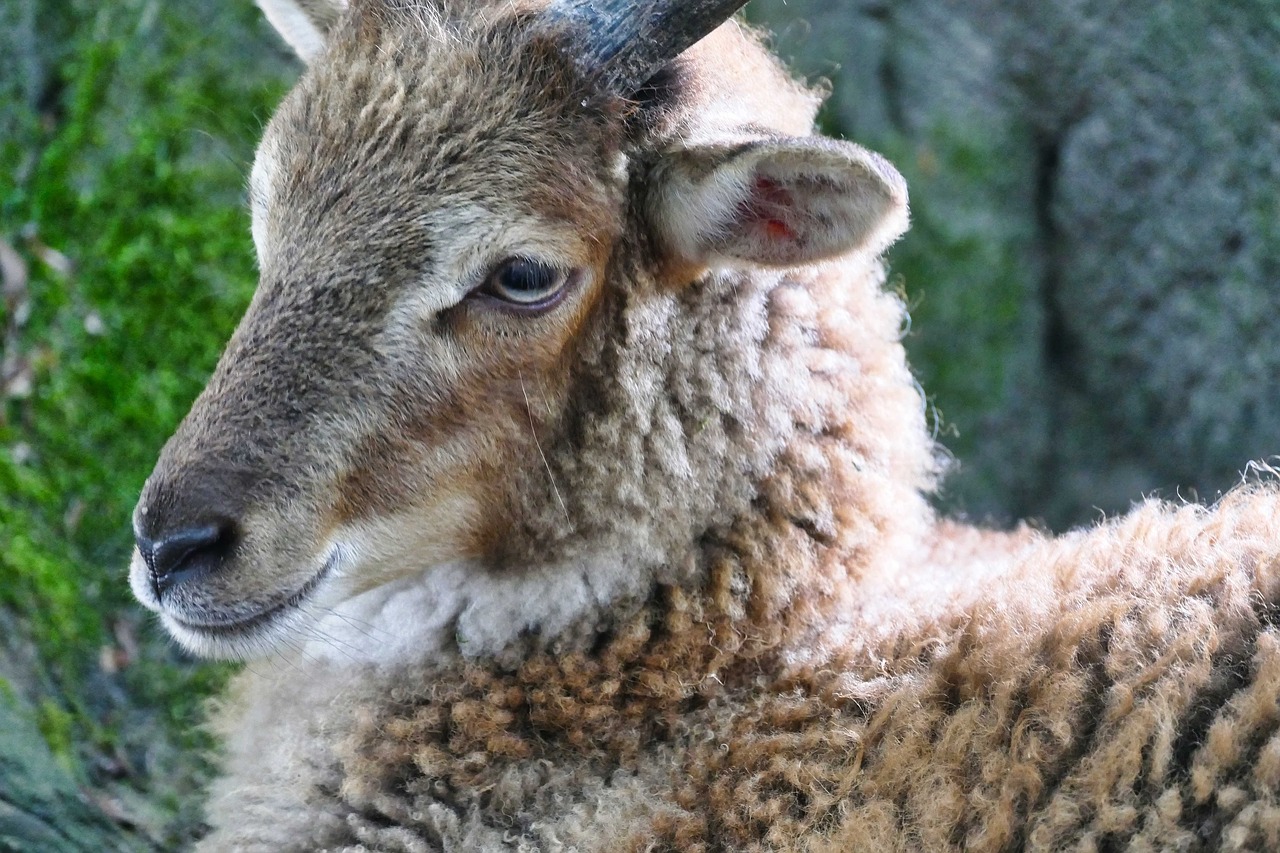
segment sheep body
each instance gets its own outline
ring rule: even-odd
[[[1005,535],[935,519],[925,498],[941,466],[900,341],[905,313],[874,254],[905,225],[905,204],[884,181],[896,206],[865,251],[771,272],[719,262],[689,274],[644,265],[663,235],[634,234],[615,245],[610,281],[573,352],[575,405],[538,421],[521,373],[519,387],[539,458],[517,458],[513,489],[492,504],[519,520],[483,559],[428,560],[375,576],[358,595],[309,607],[290,644],[238,676],[214,721],[227,746],[200,850],[919,850],[1098,849],[1124,842],[1149,849],[1254,849],[1280,845],[1277,639],[1277,492],[1266,485],[1239,490],[1211,510],[1151,504],[1097,529],[1051,540],[1025,528]],[[330,461],[304,464],[310,448],[245,428],[274,405],[301,420],[305,405],[262,386],[274,347],[296,350],[294,338],[271,338],[283,316],[300,337],[317,329],[312,303],[288,304],[287,272],[312,259],[276,235],[298,225],[282,216],[254,221],[260,244],[278,240],[263,292],[189,421],[170,444],[140,506],[145,525],[189,509],[181,485],[215,467],[232,424],[265,456],[280,443],[295,455],[290,473],[320,492]],[[777,127],[750,129],[757,137],[810,132],[816,97],[786,79],[756,42],[731,23],[681,59],[681,98],[631,125],[637,160],[702,137],[725,139],[762,105]],[[431,87],[396,63],[422,49],[397,28],[416,5],[367,2],[361,23],[403,39],[394,50],[351,36],[338,59],[309,76],[282,121],[341,130],[348,112],[397,132],[371,135],[360,166],[392,186],[412,186],[417,174],[386,173],[389,140],[416,138],[395,106]],[[285,582],[298,573],[296,552],[261,538],[199,583],[164,593],[154,566],[135,559],[135,590],[178,624],[211,611],[234,628],[273,613],[236,599],[237,583],[256,582],[259,603],[274,600],[250,558],[276,560]],[[326,160],[274,149],[298,181],[255,184],[297,195],[327,186]],[[357,448],[393,474],[386,488],[408,490],[407,448],[380,434]],[[391,310],[398,334],[371,333],[369,351],[394,353],[423,315]],[[331,522],[307,517],[299,486],[282,498],[286,533]],[[393,514],[359,528],[364,541],[338,543],[355,554],[404,518]],[[397,73],[390,100],[368,102],[379,69]],[[447,57],[460,31],[426,18]],[[281,486],[250,481],[256,510]],[[350,208],[400,225],[399,211]],[[300,358],[289,367],[311,382],[319,371]],[[345,420],[322,420],[322,435],[338,435]],[[498,73],[459,47],[478,74]],[[315,219],[346,199],[320,198]],[[347,553],[335,545],[336,585]],[[333,304],[359,291],[334,287]],[[295,310],[265,313],[272,298]],[[478,95],[459,84],[450,101]]]
[[[966,547],[951,587],[895,597],[912,618],[887,620],[866,644],[797,647],[777,613],[744,618],[766,600],[787,601],[776,562],[753,560],[757,541],[725,539],[707,552],[710,564],[701,589],[662,588],[591,647],[537,652],[513,669],[460,660],[444,666],[328,664],[243,675],[230,714],[221,721],[234,751],[231,776],[217,787],[211,813],[222,828],[205,849],[554,850],[916,850],[1099,849],[1113,843],[1151,850],[1261,850],[1280,844],[1280,636],[1274,617],[1280,596],[1280,503],[1271,487],[1234,492],[1213,509],[1147,504],[1121,520],[1051,541],[1032,534],[976,545],[1009,558],[980,560]],[[269,747],[255,714],[271,720]],[[947,532],[935,553],[956,550]]]
[[[209,850],[953,850],[1058,849],[1132,840],[1142,849],[1267,850],[1280,832],[1280,635],[1271,623],[1280,592],[1279,501],[1270,485],[1241,489],[1212,509],[1149,503],[1122,519],[1053,540],[1027,529],[1005,535],[934,520],[892,461],[904,443],[893,422],[916,423],[918,449],[927,448],[919,402],[897,345],[903,308],[867,261],[830,266],[800,288],[766,288],[774,327],[811,331],[778,343],[782,364],[842,357],[863,370],[816,375],[797,401],[838,400],[792,433],[781,464],[761,486],[754,511],[710,532],[664,582],[582,606],[578,580],[508,576],[505,596],[482,595],[471,566],[436,568],[437,582],[377,590],[345,605],[295,655],[242,673],[217,721],[230,752],[210,805]],[[579,601],[580,618],[530,647],[520,642],[539,601]],[[465,652],[454,636],[461,621],[476,645]],[[472,601],[504,604],[462,615]],[[509,602],[526,604],[514,621]]]

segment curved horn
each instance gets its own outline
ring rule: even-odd
[[[579,67],[596,78],[610,91],[626,96],[645,83],[660,67],[708,34],[736,12],[747,0],[559,0],[555,0],[543,13],[548,29],[575,34],[580,53],[575,59]]]

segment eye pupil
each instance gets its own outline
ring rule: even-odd
[[[533,259],[517,257],[507,260],[490,275],[485,290],[489,294],[512,304],[527,307],[540,307],[552,300],[562,290],[567,278],[566,272],[555,267]]]
[[[554,285],[558,272],[547,265],[524,259],[518,259],[507,264],[500,272],[500,285],[506,290],[515,294],[537,294],[545,291]]]

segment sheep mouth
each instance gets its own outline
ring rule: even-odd
[[[165,612],[163,620],[182,633],[194,638],[200,646],[208,642],[265,639],[265,635],[280,629],[282,621],[302,607],[331,572],[336,559],[330,557],[317,572],[295,591],[261,608],[250,615],[225,618],[209,618],[194,620],[188,616]],[[185,638],[179,636],[180,643]]]

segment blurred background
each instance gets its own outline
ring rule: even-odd
[[[1093,522],[1145,495],[1210,500],[1239,481],[1249,461],[1279,453],[1280,395],[1280,6],[1263,0],[1182,0],[1166,2],[987,0],[753,0],[747,16],[776,33],[774,44],[801,74],[832,86],[824,127],[890,155],[911,184],[914,229],[891,253],[892,286],[904,294],[915,320],[906,340],[942,441],[956,458],[938,501],[945,511],[1000,526],[1025,517],[1056,530]],[[0,776],[0,850],[166,850],[181,847],[199,832],[199,790],[209,774],[201,704],[226,679],[227,667],[191,664],[133,604],[126,587],[131,506],[159,448],[194,398],[251,294],[255,278],[243,189],[255,139],[299,67],[247,0],[0,1]]]

